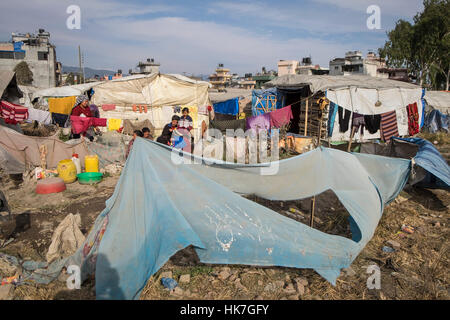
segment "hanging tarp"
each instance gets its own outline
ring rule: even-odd
[[[426,91],[424,98],[429,106],[433,109],[438,110],[445,115],[446,115],[450,114],[450,92],[446,91]]]
[[[157,272],[172,255],[189,245],[193,245],[201,261],[207,263],[312,268],[329,281],[335,283],[341,269],[349,266],[371,238],[381,217],[385,205],[394,199],[403,187],[409,176],[410,161],[369,155],[351,154],[332,149],[320,148],[296,157],[269,164],[251,165],[236,164],[210,159],[207,164],[175,164],[169,148],[137,137],[113,196],[107,201],[106,208],[98,218],[85,243],[67,264],[76,264],[82,267],[83,277],[95,270],[96,278],[96,293],[98,299],[131,299],[138,298],[149,277]],[[332,190],[351,215],[353,239],[327,234],[279,214],[265,207],[244,198],[238,194],[252,194],[271,200],[292,200],[305,198],[322,193],[327,190]]]
[[[270,112],[274,110],[278,109],[282,107],[281,95],[276,88],[271,88],[268,89],[253,90],[252,95],[252,115],[255,116]]]
[[[222,102],[216,103],[213,104],[214,112],[217,113],[229,115],[237,115],[239,112],[239,98],[233,98]]]
[[[440,110],[434,109],[429,113],[425,116],[424,125],[425,126],[421,129],[423,130],[431,133],[435,133],[440,131],[442,130],[448,133],[449,133],[449,115],[445,114],[443,114]]]

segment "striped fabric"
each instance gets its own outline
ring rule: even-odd
[[[0,104],[0,116],[5,119],[5,123],[16,124],[19,122],[23,122],[24,120],[28,119],[29,114],[28,113],[28,108],[15,104],[2,100]]]
[[[388,113],[381,114],[381,129],[382,137],[387,143],[393,136],[398,137],[399,135],[397,123],[396,111],[391,111],[393,112],[386,112]]]

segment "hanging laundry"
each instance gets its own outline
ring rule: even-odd
[[[368,130],[370,134],[374,134],[380,129],[381,115],[364,115],[364,120],[366,129]]]
[[[244,132],[246,129],[246,122],[245,118],[240,120],[223,120],[225,121],[211,120],[209,123],[209,127],[213,129],[216,129],[222,131],[226,131],[226,129],[231,129],[235,130],[242,129]]]
[[[292,109],[290,105],[283,108],[279,109],[278,109],[269,113],[270,117],[270,125],[271,127],[280,128],[285,125],[289,124],[290,122],[293,118]]]
[[[338,112],[339,128],[340,126],[339,130],[341,133],[345,133],[349,128],[349,124],[351,113],[352,112],[339,106],[338,108]]]
[[[256,131],[261,130],[270,130],[270,113],[266,113],[260,115],[251,117],[246,119],[246,129],[255,129]]]
[[[27,109],[29,114],[28,119],[28,121],[37,121],[43,124],[48,125],[52,123],[52,120],[51,113],[47,111],[36,109],[31,107]]]
[[[120,129],[122,123],[122,119],[108,119],[108,130],[111,131],[116,131]]]
[[[414,136],[415,134],[419,133],[420,130],[419,125],[419,115],[418,110],[417,103],[412,103],[414,104],[409,104],[407,108],[408,116],[408,131],[410,136]]]
[[[384,141],[388,142],[393,137],[397,137],[399,136],[397,123],[396,111],[391,111],[393,112],[389,112],[381,114],[381,134],[384,140]]]
[[[16,124],[25,120],[28,119],[29,114],[28,113],[28,108],[2,100],[0,103],[0,108],[1,113],[0,114],[7,124]]]
[[[217,103],[213,105],[214,111],[215,112],[223,114],[236,115],[239,113],[239,98],[234,98],[229,100]]]
[[[332,137],[333,133],[334,126],[337,110],[338,112],[338,107],[334,102],[330,102],[329,109],[328,123],[327,127],[328,131],[328,137]]]
[[[63,128],[67,127],[67,120],[69,119],[69,115],[67,114],[52,113],[52,123],[59,126],[59,127]]]
[[[71,96],[73,97],[55,98],[49,98],[48,101],[49,108],[49,112],[53,113],[66,114],[70,114],[74,105],[75,105],[76,100],[77,96]]]
[[[116,105],[112,104],[106,104],[102,105],[102,110],[105,111],[111,111],[116,109]]]
[[[352,120],[352,129],[355,128],[355,134],[359,128],[362,136],[364,133],[364,128],[365,124],[364,117],[363,115],[357,113],[353,113]]]

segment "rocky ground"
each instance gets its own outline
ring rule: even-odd
[[[450,197],[448,191],[413,188],[406,188],[395,201],[387,207],[372,239],[350,267],[342,272],[334,287],[312,270],[308,270],[274,267],[259,267],[228,265],[210,265],[200,263],[194,249],[190,247],[177,253],[147,283],[141,294],[141,299],[315,299],[449,299],[449,220]],[[34,193],[35,183],[32,179],[21,184],[10,179],[1,179],[0,184],[8,200],[14,215],[14,223],[2,228],[0,239],[0,252],[16,256],[22,259],[44,261],[55,227],[70,213],[81,215],[81,230],[86,236],[98,214],[104,209],[106,200],[112,195],[118,176],[106,178],[97,186],[83,186],[76,183],[68,185],[68,189],[61,194],[39,195]],[[48,285],[26,284],[19,286],[0,286],[0,298],[15,299],[95,299],[95,280],[91,279],[84,283],[80,290],[67,290],[64,276]],[[347,220],[348,214],[331,191],[316,197],[316,214],[313,226],[322,231],[351,238]],[[283,202],[267,201],[250,196],[248,198],[300,222],[310,224],[310,200]],[[381,289],[367,289],[367,267],[371,265],[377,265],[381,271]],[[175,279],[179,285],[173,292],[164,288],[160,281],[163,276]],[[414,232],[410,234],[401,231],[403,225],[414,226]],[[448,143],[440,146],[441,151],[448,156]],[[385,246],[394,249],[389,252],[382,251]],[[5,243],[12,238],[12,242]]]

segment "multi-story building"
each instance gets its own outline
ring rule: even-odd
[[[308,75],[324,75],[329,74],[329,69],[320,67],[320,65],[314,65],[313,66],[311,57],[306,57],[302,59],[302,63],[297,66],[296,71],[297,74]]]
[[[384,59],[380,58],[373,52],[369,52],[364,60],[361,51],[350,51],[345,54],[345,58],[337,58],[330,61],[330,68],[329,75],[367,75],[375,77],[385,77],[385,75],[378,72],[378,69],[385,68],[386,66]]]
[[[61,65],[56,60],[56,53],[55,46],[50,43],[50,33],[40,28],[37,35],[28,33],[26,34],[12,33],[12,41],[0,43],[0,70],[6,70],[13,71],[17,64],[23,61],[27,63],[29,68],[33,74],[33,80],[32,85],[39,88],[46,88],[58,86],[61,80]]]
[[[137,74],[146,74],[159,73],[159,71],[160,63],[156,63],[154,59],[155,58],[149,58],[144,62],[139,62],[137,66],[138,70],[134,72],[131,68],[128,72],[132,75]]]
[[[276,72],[272,70],[268,71],[267,72],[265,67],[263,67],[261,73],[258,73],[252,77],[255,82],[255,88],[257,89],[261,89],[264,83],[268,82],[272,80],[277,77],[277,72]]]
[[[281,76],[289,74],[296,74],[296,70],[299,64],[299,62],[295,60],[280,60],[278,63],[278,76]]]
[[[230,69],[225,68],[223,64],[219,64],[214,74],[209,75],[209,80],[213,87],[214,88],[220,91],[225,90],[225,88],[230,86],[231,84],[232,75],[229,73]]]

